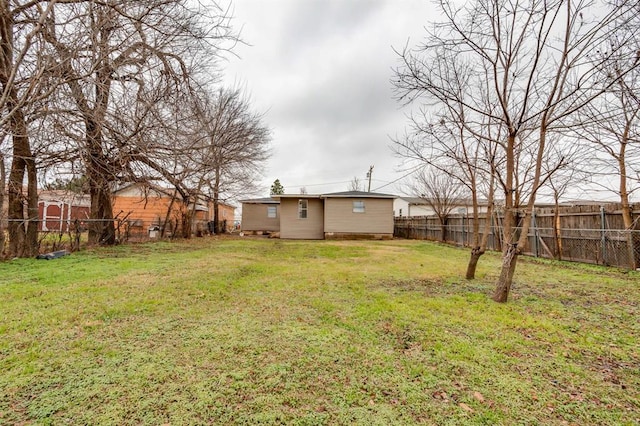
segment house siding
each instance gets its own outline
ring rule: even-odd
[[[233,224],[235,213],[235,207],[224,204],[219,204],[218,209],[219,221],[227,221],[229,227],[231,227]],[[210,202],[211,206],[209,210],[209,215],[208,219],[211,221],[214,220],[214,215],[213,202]]]
[[[393,213],[393,199],[387,199],[365,198],[360,199],[356,198],[327,198],[325,201],[325,207],[324,230],[326,237],[338,237],[341,235],[352,235],[365,234],[374,237],[386,238],[393,235],[394,224]],[[365,213],[353,213],[353,201],[364,201]]]
[[[218,210],[219,232],[231,232],[234,228],[235,211],[235,207],[224,203],[218,203]],[[209,222],[214,221],[215,217],[214,202],[210,200],[207,204],[207,211],[202,213],[202,220]],[[196,214],[196,219],[198,216]]]
[[[167,213],[171,204],[171,198],[150,194],[145,198],[138,196],[120,196],[118,195],[113,198],[113,210],[118,219],[126,219],[134,228],[140,228],[140,232],[146,232],[150,226],[162,225],[167,217]],[[184,208],[183,204],[176,199],[172,205],[168,220],[180,222],[180,217]]]
[[[281,217],[280,238],[285,239],[324,239],[324,232],[323,228],[324,218],[324,209],[323,200],[316,198],[306,198],[302,196],[299,198],[281,198],[280,205]],[[307,219],[298,219],[298,203],[299,199],[308,199],[308,204]]]
[[[164,236],[175,234],[180,235],[184,233],[182,228],[184,216],[188,208],[178,197],[172,202],[172,191],[152,188],[146,188],[140,185],[131,185],[116,191],[112,197],[113,203],[113,211],[118,220],[125,221],[118,224],[121,232],[125,232],[130,237],[138,238],[149,236],[149,228],[159,226],[164,228]],[[192,232],[201,235],[206,229],[207,212],[199,209],[194,212]]]
[[[243,203],[242,210],[242,217],[241,226],[243,231],[252,232],[278,232],[280,229],[280,206],[276,204]],[[276,218],[270,218],[267,216],[268,206],[276,206]]]

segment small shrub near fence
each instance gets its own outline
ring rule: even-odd
[[[555,259],[597,264],[633,269],[640,268],[640,230],[622,230],[621,215],[615,204],[606,209],[599,206],[582,206],[577,212],[567,209],[557,216],[552,209],[537,210],[528,235],[528,240],[524,251],[524,255]],[[444,234],[444,242],[462,246],[471,246],[473,242],[473,218],[461,215],[451,215],[448,220],[444,230],[436,217],[395,218],[394,236],[402,238],[441,241]],[[487,250],[502,251],[502,218],[494,216],[491,220]],[[481,233],[485,225],[487,218],[480,215],[479,224]],[[571,227],[571,225],[586,226],[590,227]],[[553,227],[554,222],[561,225]],[[640,211],[634,210],[636,216]]]

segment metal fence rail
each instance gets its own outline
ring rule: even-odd
[[[604,265],[632,269],[640,269],[640,231],[612,229],[592,229],[542,228],[531,226],[527,236],[527,242],[523,254],[538,257]],[[440,241],[460,246],[471,246],[473,239],[472,218],[462,217],[452,217],[444,228],[432,217],[410,218],[395,218],[394,236],[401,238]],[[492,223],[487,249],[497,251],[502,251],[501,227]],[[485,222],[480,220],[481,233]],[[516,228],[517,236],[521,228]]]

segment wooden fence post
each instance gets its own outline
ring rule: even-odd
[[[532,208],[532,218],[531,225],[533,229],[534,245],[535,257],[539,257],[539,235],[536,222],[536,217],[535,208],[536,207]]]
[[[604,206],[600,206],[601,229],[601,250],[602,260],[603,264],[607,265],[606,258],[606,214]]]

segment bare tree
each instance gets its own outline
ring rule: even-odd
[[[40,31],[45,20],[49,15],[55,2],[34,1],[23,4],[14,4],[4,0],[0,5],[0,84],[2,91],[0,98],[1,111],[0,124],[8,129],[12,144],[11,164],[8,181],[8,211],[9,251],[12,256],[30,256],[36,254],[38,245],[37,236],[38,206],[36,162],[30,145],[25,108],[36,96],[39,77],[47,66],[41,61],[33,60],[32,49],[35,37]],[[25,176],[27,182],[25,195],[24,190]]]
[[[476,83],[472,78],[476,73],[466,62],[456,57],[442,66],[440,73],[432,75],[434,79],[440,79],[440,84],[449,87],[451,92],[459,95],[438,100],[442,107],[436,113],[432,113],[428,108],[422,107],[410,117],[411,131],[402,137],[394,140],[394,151],[410,166],[425,164],[443,174],[450,175],[457,185],[465,188],[470,195],[472,206],[472,233],[471,252],[466,274],[466,279],[474,279],[479,258],[485,253],[491,230],[496,170],[500,165],[496,152],[498,145],[494,140],[499,140],[503,128],[497,121],[491,126],[491,114],[479,114],[467,106],[467,86]],[[486,195],[487,207],[485,225],[480,233],[479,215],[480,211],[479,198],[481,191]],[[496,110],[497,105],[485,104],[486,111]]]
[[[613,83],[597,101],[580,111],[574,126],[577,138],[590,143],[591,160],[585,163],[588,167],[588,173],[599,176],[594,183],[618,196],[620,201],[624,228],[632,231],[635,225],[633,220],[630,198],[633,192],[638,189],[636,178],[640,173],[640,67],[640,40],[635,39],[625,50],[617,50],[613,55],[596,52],[596,56],[603,57],[604,65],[602,72],[594,76],[599,80]],[[635,29],[622,27],[611,33],[606,45],[615,46],[625,42],[625,36],[635,37]],[[628,237],[630,265],[634,269],[638,267],[632,233]]]
[[[77,143],[90,188],[92,221],[89,231],[89,241],[110,244],[115,241],[111,193],[112,185],[130,170],[128,163],[134,156],[140,160],[144,151],[141,147],[131,148],[130,144],[139,140],[138,129],[134,129],[134,133],[123,134],[116,124],[118,116],[127,110],[118,108],[130,94],[138,101],[147,101],[148,86],[159,88],[155,93],[161,93],[166,97],[174,96],[178,86],[187,82],[191,76],[194,52],[207,46],[216,48],[215,43],[222,39],[233,38],[227,25],[226,11],[219,9],[213,10],[217,15],[202,17],[202,10],[191,9],[188,2],[180,0],[154,0],[142,2],[129,0],[114,0],[109,2],[91,2],[59,5],[47,23],[44,39],[48,43],[59,77],[67,87],[59,93],[67,99],[61,103],[71,105],[67,110],[79,121],[81,133],[71,138]]]
[[[205,183],[212,196],[214,207],[214,232],[218,234],[218,206],[224,192],[228,195],[234,192],[234,188],[242,189],[252,186],[261,175],[263,166],[270,154],[269,145],[271,138],[270,130],[262,123],[262,115],[251,111],[248,100],[244,98],[238,89],[232,90],[219,90],[212,98],[205,108],[201,108],[202,137],[196,145],[197,152],[203,153],[197,162],[196,173],[200,182]]]
[[[348,187],[348,191],[363,191],[364,187],[364,183],[360,181],[359,177],[354,176],[354,177],[350,182]]]
[[[591,177],[591,173],[586,173],[580,165],[591,163],[591,152],[582,145],[578,143],[574,143],[562,148],[561,152],[558,152],[556,156],[565,155],[564,165],[552,174],[540,191],[540,195],[551,198],[554,202],[552,231],[553,233],[554,245],[553,250],[544,244],[542,245],[549,255],[559,260],[562,260],[562,235],[560,210],[561,206],[561,200],[565,199],[569,193],[578,196],[577,188],[584,187],[584,183],[588,182]],[[544,163],[543,168],[555,167],[557,163],[556,159],[550,164]],[[553,135],[557,138],[565,138],[565,135]],[[562,145],[558,142],[551,145],[554,147]]]
[[[440,222],[441,230],[440,241],[444,242],[446,239],[447,225],[448,219],[454,209],[465,201],[461,198],[464,194],[464,187],[460,185],[458,180],[450,174],[432,168],[427,170],[423,169],[416,174],[412,188],[412,192],[418,197],[424,200],[432,209]]]
[[[497,170],[496,176],[504,190],[505,203],[503,263],[493,298],[499,302],[507,302],[518,257],[526,245],[532,210],[539,189],[564,160],[561,156],[556,166],[544,171],[542,167],[549,152],[548,137],[567,118],[602,94],[612,83],[589,83],[604,63],[588,56],[591,47],[600,44],[608,32],[610,24],[637,12],[633,1],[623,2],[600,16],[590,2],[562,0],[515,3],[504,0],[483,0],[459,7],[452,2],[441,0],[439,5],[445,20],[430,31],[428,41],[417,51],[404,50],[401,55],[403,66],[398,70],[395,85],[407,102],[426,96],[432,103],[461,99],[468,109],[487,118],[480,121],[505,128],[505,138],[497,142],[500,148],[497,157],[502,159],[504,167]],[[455,58],[464,58],[476,74],[474,83],[462,88],[442,84],[445,75],[452,71]],[[518,176],[530,175],[528,194],[517,194]],[[461,97],[459,89],[466,91]]]

